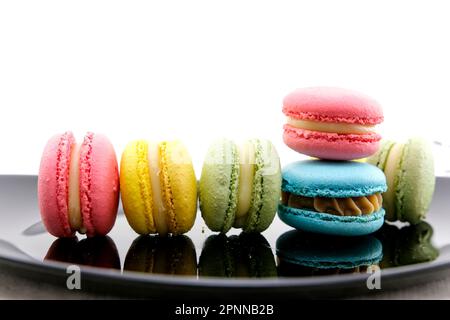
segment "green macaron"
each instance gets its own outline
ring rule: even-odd
[[[203,219],[211,230],[226,233],[231,227],[240,228],[247,232],[261,232],[268,228],[273,221],[280,196],[281,184],[281,171],[279,157],[274,147],[270,141],[259,139],[247,140],[239,146],[231,140],[221,139],[214,142],[208,150],[203,166],[199,186],[200,207]]]
[[[435,186],[434,163],[433,157],[430,145],[424,140],[420,138],[411,138],[405,143],[398,143],[391,141],[384,141],[376,154],[366,160],[369,163],[375,165],[385,172],[388,189],[383,195],[383,205],[386,211],[386,219],[390,221],[404,221],[416,224],[425,218],[427,212],[433,196]]]

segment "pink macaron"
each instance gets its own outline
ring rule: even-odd
[[[112,228],[116,219],[119,197],[119,178],[117,161],[114,149],[110,142],[104,135],[91,133],[87,133],[82,143],[77,143],[71,131],[53,136],[47,143],[42,156],[38,180],[38,199],[42,220],[49,233],[57,237],[73,237],[76,231],[84,233],[89,237],[100,235],[106,235]]]
[[[350,160],[362,158],[372,155],[378,150],[381,137],[375,130],[375,126],[383,121],[383,112],[381,106],[374,100],[369,97],[357,92],[339,88],[329,87],[311,87],[294,90],[283,99],[283,112],[287,117],[287,122],[284,126],[284,132],[283,139],[287,146],[300,153],[314,157],[332,160]]]

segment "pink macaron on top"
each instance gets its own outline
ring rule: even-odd
[[[283,101],[283,113],[288,116],[297,119],[323,122],[342,123],[369,125],[375,125],[380,123],[384,120],[382,108],[376,101],[369,97],[355,91],[333,87],[309,87],[295,90],[286,96]]]

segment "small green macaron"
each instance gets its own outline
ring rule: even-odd
[[[383,195],[383,205],[386,211],[386,219],[390,221],[403,221],[415,224],[419,223],[425,217],[431,202],[434,191],[435,185],[434,163],[432,151],[430,145],[424,139],[418,138],[411,138],[405,143],[398,143],[391,141],[383,141],[379,150],[376,154],[366,160],[369,163],[375,165],[385,172],[388,189]]]
[[[230,140],[222,139],[213,142],[208,151],[203,166],[199,186],[200,207],[203,219],[211,230],[226,233],[231,227],[240,228],[247,232],[261,232],[268,228],[273,221],[280,196],[281,184],[281,171],[279,157],[274,147],[270,141],[259,139],[247,140],[239,146]]]

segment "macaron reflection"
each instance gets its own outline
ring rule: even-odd
[[[111,238],[107,236],[99,237],[86,238],[80,241],[76,237],[70,238],[60,238],[55,240],[49,248],[44,260],[50,260],[68,263],[72,264],[85,265],[104,268],[116,269],[120,270],[120,258],[115,244]]]
[[[197,260],[195,247],[190,238],[184,235],[163,237],[159,236],[142,235],[134,240],[126,255],[124,266],[124,270],[158,274],[185,275],[197,275]]]
[[[380,264],[380,268],[387,268],[433,261],[439,256],[439,250],[433,246],[432,242],[433,230],[431,226],[424,221],[423,221],[416,225],[411,225],[400,228],[395,225],[386,224],[376,234],[383,244],[383,258]]]
[[[376,265],[382,260],[382,245],[380,241],[372,235],[357,237],[345,237],[314,234],[296,230],[292,230],[283,234],[277,239],[276,246],[278,262],[278,270],[279,276],[289,277],[327,275],[347,273],[351,273],[366,272],[369,266]]]
[[[224,277],[229,278],[238,277],[253,278],[276,277],[277,273],[275,259],[269,244],[265,238],[260,234],[243,232],[239,236],[235,235],[228,237],[223,234],[209,236],[206,240],[200,257],[199,266],[199,276],[204,277]]]

